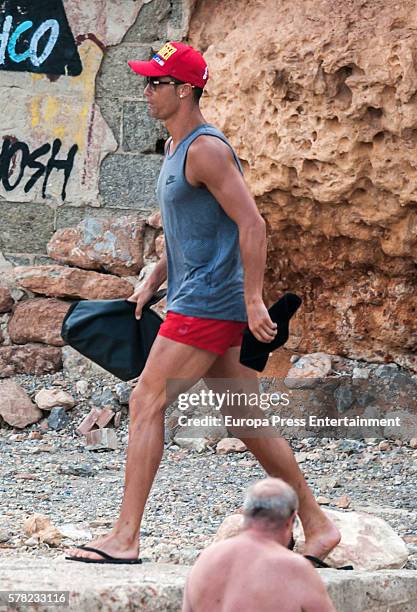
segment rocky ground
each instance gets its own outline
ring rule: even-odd
[[[2,514],[0,524],[0,546],[3,557],[58,557],[68,544],[85,542],[108,530],[117,515],[122,495],[128,421],[127,417],[126,394],[120,386],[118,405],[112,407],[122,412],[121,426],[116,430],[119,446],[117,450],[99,452],[86,450],[84,439],[75,432],[76,427],[101,395],[114,388],[116,380],[98,375],[84,384],[75,384],[62,373],[37,377],[17,376],[16,381],[33,397],[40,388],[57,387],[70,392],[76,400],[76,406],[70,410],[68,423],[60,430],[47,429],[45,420],[21,430],[12,429],[4,424],[0,432],[0,487],[2,502]],[[200,452],[181,448],[167,437],[164,457],[151,494],[142,526],[141,543],[141,558],[149,560],[176,563],[192,563],[201,549],[210,543],[223,519],[241,506],[244,489],[251,481],[264,476],[263,470],[248,451],[219,455],[214,445]],[[410,555],[406,568],[417,569],[417,512],[415,508],[415,490],[417,470],[417,449],[399,440],[342,440],[306,438],[291,441],[296,457],[321,504],[346,511],[362,510],[384,518],[407,543]],[[25,519],[35,513],[45,514],[64,536],[57,545],[51,546],[27,535],[23,527]]]

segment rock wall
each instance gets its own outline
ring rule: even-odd
[[[143,95],[143,80],[128,69],[127,59],[147,59],[169,38],[182,39],[186,32],[193,0],[20,0],[0,3],[0,102],[4,108],[0,136],[0,378],[22,373],[37,375],[59,369],[62,365],[60,327],[72,300],[118,298],[130,295],[139,274],[146,275],[160,254],[162,236],[154,195],[166,135],[164,127],[149,119]]]
[[[143,81],[127,67],[127,59],[147,59],[169,37],[182,38],[187,31],[190,3],[180,0],[18,0],[0,3],[0,102],[4,110],[0,132],[0,250],[9,262],[20,264],[46,263],[46,245],[56,229],[75,225],[87,216],[101,219],[136,211],[144,220],[155,208],[155,180],[158,175],[165,132],[163,126],[149,120],[143,97]]]
[[[246,169],[247,181],[267,222],[269,232],[269,252],[266,291],[271,302],[285,289],[301,294],[305,302],[293,325],[292,347],[304,353],[318,350],[373,361],[394,361],[417,371],[417,334],[416,330],[417,194],[417,9],[413,1],[376,0],[370,3],[359,0],[234,0],[206,0],[198,2],[190,25],[190,41],[204,52],[211,70],[205,109],[206,118],[223,129],[236,147]]]
[[[156,212],[143,222],[137,214],[117,218],[97,219],[88,217],[73,228],[65,228],[57,231],[47,245],[47,250],[53,264],[26,266],[3,266],[0,281],[0,379],[22,373],[36,375],[46,372],[54,372],[62,367],[61,348],[64,344],[60,332],[63,320],[72,302],[81,299],[110,299],[127,298],[132,294],[138,278],[144,278],[158,261],[158,240],[161,236],[160,214]]]

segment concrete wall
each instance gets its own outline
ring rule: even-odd
[[[2,111],[0,150],[0,252],[13,264],[47,263],[46,245],[56,229],[74,225],[87,216],[101,217],[116,216],[132,209],[146,217],[156,205],[154,189],[160,165],[163,141],[166,136],[164,128],[148,118],[143,95],[143,82],[127,66],[127,59],[146,59],[169,38],[181,39],[187,34],[189,14],[193,3],[179,0],[16,0],[0,3],[0,102]]]

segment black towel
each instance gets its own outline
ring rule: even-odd
[[[268,312],[273,322],[277,323],[277,334],[271,342],[262,342],[256,339],[248,327],[244,332],[240,355],[240,362],[244,365],[260,372],[264,371],[270,352],[285,344],[289,336],[289,322],[291,318],[295,313],[302,303],[302,299],[296,295],[291,293],[287,293],[269,308]]]

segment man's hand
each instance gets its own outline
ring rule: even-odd
[[[143,284],[137,287],[134,292],[127,300],[131,302],[136,302],[135,316],[137,320],[141,319],[143,306],[151,299],[154,294],[154,290]]]
[[[275,337],[277,333],[277,324],[272,321],[265,305],[262,300],[260,300],[246,305],[248,320],[248,327],[255,337],[258,340],[262,342],[271,342]]]

